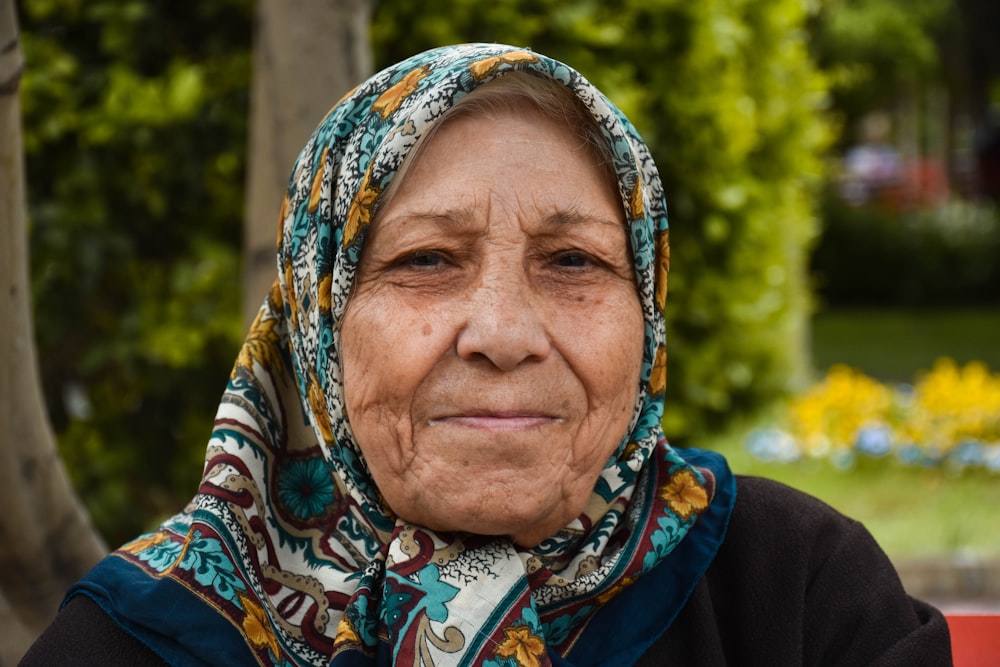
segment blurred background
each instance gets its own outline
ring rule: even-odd
[[[864,521],[899,562],[941,556],[981,559],[1000,557],[1000,424],[1000,41],[1000,5],[994,0],[511,0],[382,1],[365,4],[365,25],[353,34],[377,69],[432,46],[463,41],[500,41],[531,47],[577,67],[625,111],[652,147],[669,195],[673,262],[669,302],[669,376],[665,430],[676,444],[721,449],[739,471],[775,477],[812,492]],[[30,0],[18,6],[26,68],[21,86],[35,326],[46,403],[64,463],[93,521],[111,546],[131,538],[181,508],[195,492],[213,415],[248,322],[241,308],[247,166],[256,147],[248,139],[254,36],[264,18],[252,0]],[[314,90],[327,109],[347,90]],[[303,70],[299,85],[309,87],[313,74]]]

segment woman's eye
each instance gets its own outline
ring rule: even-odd
[[[423,269],[430,268],[435,268],[443,265],[445,262],[444,258],[438,253],[426,251],[422,251],[411,254],[404,260],[404,264],[410,267]]]
[[[588,254],[573,251],[561,253],[555,257],[555,261],[556,265],[562,268],[568,268],[579,269],[586,268],[593,265],[593,260]]]

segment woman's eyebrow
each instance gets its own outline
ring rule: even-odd
[[[444,228],[457,230],[468,227],[472,222],[474,218],[473,212],[468,209],[442,209],[440,210],[423,210],[403,211],[381,221],[382,226],[403,225],[418,221],[434,223]]]
[[[467,232],[472,228],[478,228],[476,208],[443,208],[439,210],[422,210],[402,211],[381,221],[383,227],[393,228],[399,225],[405,226],[417,222],[429,222],[446,231],[457,233]],[[569,226],[582,225],[599,225],[618,228],[624,226],[624,218],[617,219],[600,214],[592,213],[575,208],[557,209],[557,210],[539,217],[540,227],[546,230],[555,230]]]
[[[615,227],[621,227],[625,224],[623,219],[614,219],[603,215],[591,213],[577,209],[560,209],[544,217],[543,222],[546,226],[555,227],[564,227],[569,225],[590,224],[597,224]]]

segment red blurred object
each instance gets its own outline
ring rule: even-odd
[[[946,616],[951,636],[954,667],[1000,667],[1000,614],[967,614],[953,613]]]

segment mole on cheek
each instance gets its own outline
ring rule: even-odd
[[[422,328],[422,332],[423,336],[429,336],[432,332],[432,327],[429,323],[425,323]]]

